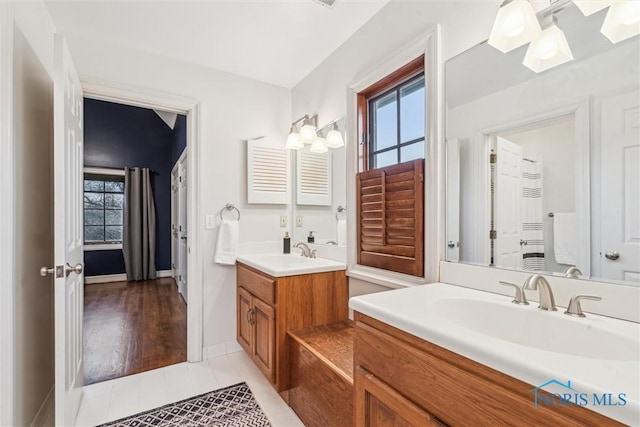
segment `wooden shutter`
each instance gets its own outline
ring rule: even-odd
[[[379,169],[362,172],[357,175],[358,237],[358,264],[364,265],[417,276],[424,277],[424,159],[418,159],[413,161]]]

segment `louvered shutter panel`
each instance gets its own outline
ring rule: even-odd
[[[296,182],[297,186],[296,190],[297,196],[296,201],[298,205],[308,205],[331,206],[332,202],[332,185],[331,162],[331,153],[312,153],[306,148],[297,151],[297,178]]]
[[[270,138],[262,138],[255,140],[249,140],[247,144],[247,202],[265,204],[289,204],[291,199],[290,185],[290,157],[282,141]]]
[[[424,160],[420,159],[393,166],[359,173],[357,178],[358,216],[358,264],[364,265],[417,276],[424,277],[424,237],[423,233],[424,211]]]

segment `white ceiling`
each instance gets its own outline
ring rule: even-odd
[[[291,88],[323,61],[390,0],[338,0],[331,9],[309,0],[256,0],[162,1],[70,1],[46,0],[47,7],[59,32],[72,36],[86,36],[255,79],[284,87]]]

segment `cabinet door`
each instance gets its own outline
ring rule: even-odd
[[[239,343],[245,350],[249,354],[251,354],[252,342],[251,343],[252,336],[251,329],[251,295],[244,289],[238,286],[237,291],[237,339]]]
[[[274,382],[275,374],[275,309],[257,298],[253,298],[253,325],[254,331],[253,342],[254,344],[252,356],[258,367],[272,383]]]
[[[370,427],[407,427],[444,426],[440,422],[373,375],[362,368],[357,366],[355,377],[355,423],[357,427],[363,426]]]

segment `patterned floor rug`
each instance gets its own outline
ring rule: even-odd
[[[122,419],[103,424],[102,427],[136,427],[159,426],[165,427],[182,426],[197,427],[201,426],[232,427],[246,426],[267,427],[271,425],[254,398],[251,391],[245,382],[196,396]]]

